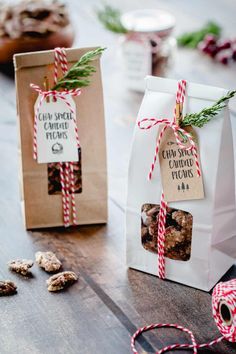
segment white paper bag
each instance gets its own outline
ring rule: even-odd
[[[228,107],[226,107],[215,117],[201,128],[195,128],[198,138],[202,175],[205,195],[203,199],[173,202],[168,203],[168,207],[192,214],[192,229],[190,258],[184,261],[165,258],[166,263],[165,278],[204,290],[209,291],[228,269],[233,265],[236,248],[236,219],[235,196],[234,163],[232,133]],[[127,263],[129,267],[152,274],[158,275],[158,254],[144,248],[141,236],[141,214],[142,206],[146,204],[160,205],[162,188],[159,161],[156,162],[154,173],[151,182],[147,178],[155,149],[158,130],[158,125],[148,130],[142,130],[136,125],[130,160],[128,186],[126,223],[127,243]],[[138,115],[137,122],[145,118],[172,118],[178,81],[153,77],[147,77],[145,94]],[[187,88],[183,114],[193,112],[198,112],[202,109],[211,105],[228,92],[224,89],[188,83]]]

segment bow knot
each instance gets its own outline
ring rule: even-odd
[[[197,176],[201,176],[200,166],[198,160],[196,144],[193,139],[192,135],[178,125],[175,119],[171,121],[167,118],[160,119],[156,118],[145,118],[138,122],[139,129],[148,130],[152,128],[157,125],[163,125],[159,133],[155,149],[154,157],[151,166],[148,177],[149,181],[152,177],[152,176],[159,151],[161,141],[165,132],[168,127],[172,129],[177,143],[180,148],[187,151],[192,151],[194,157],[197,170]]]

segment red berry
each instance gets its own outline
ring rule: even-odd
[[[229,40],[223,40],[225,41],[218,42],[218,47],[219,51],[226,49],[229,49],[231,46],[231,41]]]
[[[232,53],[232,58],[235,62],[236,60],[236,49],[234,49]]]
[[[204,42],[202,40],[198,45],[198,49],[202,51],[203,52],[207,53],[208,49],[208,45]]]
[[[204,40],[204,44],[205,43],[209,45],[210,44],[216,44],[217,39],[216,36],[215,36],[211,34],[207,34],[204,38],[203,42]]]
[[[226,65],[230,62],[229,61],[232,57],[232,51],[228,49],[224,50],[223,50],[218,53],[217,53],[216,57],[215,57],[217,61],[225,65]]]

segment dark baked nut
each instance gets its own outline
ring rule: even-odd
[[[55,274],[49,278],[46,282],[48,287],[48,291],[53,292],[59,291],[64,289],[68,287],[78,280],[78,277],[74,272],[70,271],[66,271],[59,273]]]
[[[32,260],[22,259],[16,259],[18,260],[13,260],[8,263],[9,269],[12,271],[19,273],[23,275],[27,275],[29,272],[29,270],[33,265],[34,264]]]
[[[192,230],[192,228],[193,218],[191,214],[180,210],[179,210],[172,212],[172,218],[182,227],[188,230]]]
[[[165,247],[166,251],[167,251],[175,247],[185,241],[185,237],[181,232],[181,231],[175,229],[174,227],[170,226],[166,228],[165,237]]]
[[[152,207],[151,209],[146,212],[147,216],[156,216],[160,209],[159,205]]]
[[[61,268],[62,264],[60,261],[53,252],[49,251],[45,252],[40,252],[40,251],[35,254],[36,263],[47,272],[55,272],[59,270]]]
[[[0,296],[4,296],[13,295],[17,292],[17,286],[11,281],[8,280],[4,281],[0,281]]]

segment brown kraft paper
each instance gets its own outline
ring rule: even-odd
[[[34,105],[37,98],[37,93],[29,87],[33,83],[43,88],[44,77],[48,76],[50,88],[53,84],[54,64],[54,51],[49,51],[21,54],[14,55],[17,98],[17,105],[20,140],[20,151],[22,170],[21,177],[22,187],[22,201],[26,229],[63,226],[62,199],[61,194],[49,195],[48,190],[48,164],[39,164],[33,158],[33,133]],[[81,95],[74,98],[76,105],[77,123],[82,155],[82,193],[75,194],[78,224],[86,224],[105,223],[107,219],[107,179],[105,133],[103,98],[100,65],[99,60],[95,60],[93,64],[96,69],[89,86],[81,89]],[[85,48],[81,49],[66,49],[68,62],[70,68],[84,53],[95,48]]]

